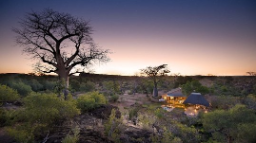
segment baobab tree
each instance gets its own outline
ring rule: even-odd
[[[23,51],[39,61],[36,67],[40,72],[45,73],[56,73],[64,83],[65,87],[64,91],[68,91],[69,83],[69,76],[74,74],[83,72],[84,68],[91,63],[96,60],[102,61],[106,61],[107,59],[108,50],[103,50],[97,47],[93,40],[91,36],[92,32],[92,28],[90,27],[88,22],[78,18],[74,17],[69,14],[65,13],[61,13],[50,9],[47,9],[39,13],[35,12],[28,13],[25,18],[20,21],[20,28],[15,28],[14,31],[17,35],[16,39],[17,43],[24,47]],[[64,92],[66,98],[68,92]]]
[[[160,79],[158,78],[161,76],[163,76],[167,74],[168,73],[170,73],[170,70],[167,69],[167,64],[163,64],[158,66],[152,67],[150,66],[144,69],[141,69],[141,73],[144,74],[145,74],[149,77],[152,78],[153,82],[154,82],[153,97],[157,97],[158,95],[158,91],[157,86]]]

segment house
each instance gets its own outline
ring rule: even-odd
[[[209,106],[209,102],[200,94],[202,93],[191,93],[183,103],[184,104],[191,104],[196,105],[196,108],[198,104],[199,106],[202,105],[208,107]]]
[[[173,105],[177,105],[181,104],[185,101],[186,97],[187,96],[182,93],[182,89],[181,88],[178,88],[174,89],[170,91],[163,95],[162,94],[162,98],[161,100],[165,99],[163,100],[165,101],[169,104]]]

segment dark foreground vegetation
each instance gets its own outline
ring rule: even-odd
[[[195,143],[199,142],[210,143],[252,143],[256,142],[256,78],[253,76],[237,77],[195,76],[191,77],[175,76],[166,76],[162,77],[158,84],[158,90],[165,92],[177,87],[182,87],[184,94],[187,95],[193,91],[201,92],[211,105],[208,109],[208,113],[200,113],[195,117],[189,117],[184,114],[184,109],[176,108],[170,112],[161,109],[156,99],[151,96],[154,88],[154,84],[150,78],[134,76],[129,77],[101,75],[82,74],[78,77],[74,76],[70,78],[70,85],[68,98],[65,101],[62,92],[64,87],[57,77],[53,76],[42,76],[15,74],[0,74],[0,143],[6,143],[36,142],[51,143],[55,142],[73,143],[77,142],[86,143],[98,143],[103,142],[110,143],[114,142],[131,143]],[[146,94],[145,99],[138,98],[132,105],[128,106],[122,105],[129,96],[135,97],[141,94]],[[150,100],[150,104],[145,102]]]

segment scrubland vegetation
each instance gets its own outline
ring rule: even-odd
[[[184,109],[176,108],[172,111],[168,112],[160,108],[162,103],[156,102],[158,98],[152,98],[152,92],[155,86],[150,79],[146,77],[98,76],[97,78],[88,76],[84,77],[70,77],[70,93],[65,101],[62,92],[62,85],[58,82],[58,78],[53,76],[42,76],[11,74],[7,75],[2,74],[0,77],[0,134],[1,142],[63,142],[67,143],[84,142],[96,142],[153,143],[195,143],[199,142],[208,143],[252,143],[256,142],[255,132],[256,132],[256,77],[208,77],[196,76],[192,77],[172,76],[165,76],[158,82],[158,90],[165,92],[177,87],[182,87],[184,94],[188,94],[195,90],[202,93],[211,105],[208,109],[208,113],[201,112],[195,117],[189,117],[184,114]],[[129,107],[123,105],[129,97],[135,97],[139,95],[146,95],[135,100]],[[150,101],[150,104],[146,104],[145,100]]]

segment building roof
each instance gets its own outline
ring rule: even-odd
[[[209,102],[199,93],[191,93],[188,97],[183,103],[184,104],[188,103],[193,104],[197,104],[207,106],[209,106]]]
[[[175,88],[177,89],[173,89],[167,93],[167,96],[180,97],[184,97],[187,96],[182,93],[182,89],[180,88]]]

